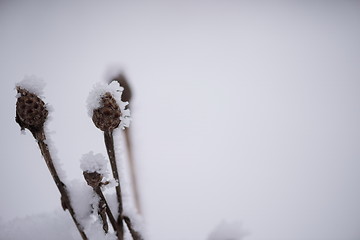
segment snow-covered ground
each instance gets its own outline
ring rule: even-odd
[[[87,114],[86,99],[94,84],[105,79],[115,69],[122,68],[129,79],[134,93],[134,99],[131,103],[132,130],[148,240],[226,240],[216,238],[229,233],[247,240],[324,240],[337,239],[352,240],[360,238],[360,147],[360,70],[360,4],[356,1],[337,1],[287,2],[273,1],[246,3],[242,1],[55,1],[29,1],[0,1],[1,124],[0,225],[0,239],[51,239],[52,234],[59,234],[57,239],[71,239],[76,232],[68,213],[61,212],[59,195],[34,140],[29,132],[23,136],[14,120],[16,95],[13,86],[27,75],[35,74],[47,83],[43,94],[53,108],[49,130],[68,180],[82,179],[80,160],[82,155],[89,152],[106,154],[101,131],[96,128]]]

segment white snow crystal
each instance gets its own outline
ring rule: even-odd
[[[93,115],[93,111],[98,108],[102,106],[101,103],[102,96],[104,96],[107,92],[111,94],[114,98],[119,106],[121,112],[121,116],[120,118],[121,122],[119,127],[122,129],[129,126],[130,122],[130,110],[125,108],[128,104],[128,102],[125,102],[121,101],[121,96],[123,91],[123,87],[120,86],[118,82],[113,81],[110,84],[100,83],[95,84],[93,89],[90,93],[87,99],[88,114],[91,118]]]
[[[248,233],[243,231],[241,223],[237,222],[232,222],[222,221],[211,233],[207,239],[208,240],[242,240]]]
[[[62,167],[63,165],[61,161],[58,156],[58,152],[52,139],[52,135],[56,132],[50,130],[49,124],[51,123],[52,117],[53,108],[50,104],[46,104],[46,108],[48,111],[48,115],[44,125],[44,129],[46,137],[45,141],[44,141],[47,145],[53,161],[53,163],[58,174],[60,179],[62,180],[65,184],[67,180],[66,177],[66,173],[63,169]]]
[[[84,172],[97,172],[101,174],[105,177],[107,177],[108,173],[107,166],[107,161],[105,157],[101,153],[95,154],[91,151],[88,153],[83,155],[80,161],[81,162],[80,167]]]
[[[16,86],[27,90],[32,93],[35,94],[40,97],[41,96],[43,95],[43,90],[46,84],[45,83],[42,79],[35,77],[37,76],[31,75],[33,76],[25,76],[23,80],[17,83],[16,82]],[[18,98],[18,95],[17,96]]]
[[[61,181],[65,183],[67,181],[66,177],[67,178],[66,172],[64,171],[62,167],[63,165],[59,158],[57,154],[58,152],[51,138],[51,133],[45,125],[44,132],[45,130],[46,139],[43,141],[47,144],[49,152],[50,152],[52,160],[53,163],[57,173]]]

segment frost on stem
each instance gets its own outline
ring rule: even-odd
[[[110,131],[118,127],[122,129],[129,126],[130,120],[130,113],[129,109],[125,109],[129,102],[123,102],[121,99],[123,89],[117,82],[113,82],[108,85],[101,83],[96,84],[93,89],[90,93],[87,100],[88,112],[89,116],[93,119],[94,124],[103,131]]]

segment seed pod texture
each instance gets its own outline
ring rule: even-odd
[[[96,172],[83,172],[83,175],[88,185],[94,188],[100,186],[103,177],[102,176],[102,175]]]
[[[17,100],[16,107],[16,121],[18,122],[22,129],[27,128],[32,132],[38,131],[38,130],[42,129],[48,115],[48,111],[46,108],[45,104],[39,97],[32,93],[24,89],[18,87],[17,90],[20,95]]]
[[[93,111],[93,114],[92,119],[96,127],[104,131],[112,130],[118,127],[120,123],[120,119],[121,113],[119,106],[116,101],[110,93],[105,93],[103,97],[102,95],[101,102],[101,107],[98,108]]]

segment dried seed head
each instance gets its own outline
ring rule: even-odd
[[[84,170],[83,175],[88,185],[94,188],[99,187],[101,184],[102,178],[103,178],[101,174],[97,172],[89,172],[85,171]]]
[[[92,119],[96,127],[104,131],[112,130],[118,127],[120,123],[120,119],[121,113],[119,106],[116,101],[111,94],[107,92],[102,96],[101,101],[101,107],[94,109]]]
[[[20,126],[22,130],[25,128],[29,129],[33,134],[41,130],[47,118],[48,114],[48,110],[47,110],[44,102],[36,95],[24,89],[17,87],[17,90],[20,95],[17,100],[16,107],[16,121]]]

